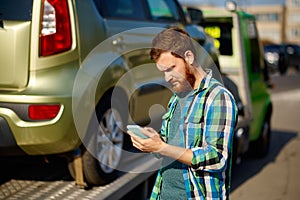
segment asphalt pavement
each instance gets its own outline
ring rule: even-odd
[[[273,114],[271,123],[272,131],[270,150],[268,155],[265,158],[259,159],[244,158],[241,164],[237,166],[233,174],[231,200],[293,200],[300,199],[300,188],[299,184],[300,174],[300,140],[299,136],[300,132],[300,74],[290,70],[285,76],[280,76],[277,74],[271,76],[273,82],[275,87],[270,91],[273,104]]]

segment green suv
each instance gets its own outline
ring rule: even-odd
[[[82,167],[85,183],[98,185],[107,183],[117,177],[118,167],[122,159],[122,149],[130,148],[129,138],[124,134],[124,129],[127,124],[153,125],[159,128],[162,115],[165,111],[171,92],[165,84],[163,75],[157,70],[155,64],[150,60],[149,50],[153,36],[163,28],[170,26],[178,26],[192,30],[187,22],[187,18],[177,1],[170,0],[39,0],[2,0],[0,7],[0,40],[1,44],[0,57],[0,156],[29,155],[44,155],[63,154],[68,155],[70,174],[76,177],[73,155],[82,157]],[[196,28],[193,33],[200,44],[211,47],[206,40],[204,32]]]

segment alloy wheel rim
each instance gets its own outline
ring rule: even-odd
[[[108,109],[105,113],[101,119],[97,135],[96,145],[97,151],[97,158],[99,162],[100,168],[106,173],[112,173],[117,167],[120,161],[123,143],[123,139],[124,137],[122,129],[123,125],[121,117],[119,113],[114,109]]]

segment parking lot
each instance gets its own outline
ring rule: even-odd
[[[300,165],[300,141],[299,136],[300,130],[299,115],[300,103],[300,75],[292,72],[284,76],[273,75],[272,78],[275,88],[271,91],[274,108],[274,114],[272,120],[272,137],[269,155],[262,159],[258,159],[244,158],[241,164],[237,166],[233,174],[231,200],[246,200],[250,199],[263,200],[290,200],[298,199],[300,192],[298,184],[298,180],[300,177],[300,173],[298,169]],[[51,186],[60,187],[60,185],[71,187],[66,192],[72,191],[79,195],[88,194],[99,190],[96,188],[90,191],[84,191],[80,192],[82,189],[74,187],[74,183],[70,178],[63,163],[55,166],[55,163],[43,164],[36,162],[32,165],[18,162],[18,165],[5,170],[5,178],[2,176],[0,188],[2,192],[7,190],[7,185],[14,185],[21,186],[25,184],[35,185],[42,184],[44,185],[36,188],[41,190],[46,188],[46,182]],[[19,188],[21,192],[27,188]],[[14,198],[13,194],[10,198]]]
[[[300,165],[300,141],[299,137],[300,129],[300,125],[299,121],[300,115],[299,111],[300,107],[300,75],[290,71],[285,76],[273,75],[272,78],[275,88],[271,91],[274,108],[274,111],[272,119],[272,136],[270,150],[268,156],[262,159],[255,159],[247,158],[237,167],[233,177],[231,199],[236,200],[246,200],[250,199],[263,200],[286,200],[299,199],[300,192],[298,182],[300,175],[299,167]]]

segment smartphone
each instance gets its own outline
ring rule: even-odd
[[[127,125],[127,129],[131,131],[137,136],[141,138],[146,139],[149,137],[145,135],[141,132],[141,127],[137,125]]]

